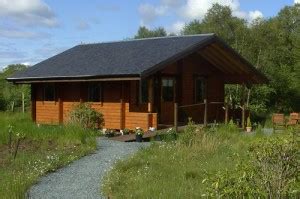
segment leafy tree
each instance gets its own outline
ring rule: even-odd
[[[297,43],[297,38],[299,39],[300,32],[298,32],[300,25],[300,4],[285,7],[274,17],[266,20],[262,19],[258,19],[249,24],[245,20],[235,17],[229,7],[215,4],[208,11],[202,21],[198,20],[193,21],[185,26],[183,30],[183,34],[215,33],[253,64],[259,70],[266,74],[271,81],[268,85],[258,86],[254,86],[246,92],[251,95],[249,102],[249,108],[257,114],[265,113],[273,110],[287,112],[299,110],[299,93],[300,88],[299,79],[299,65],[296,58],[299,51],[300,42]],[[242,99],[243,91],[243,87],[235,85],[226,87],[227,100],[231,100],[230,102],[233,106],[237,107]]]
[[[27,66],[20,64],[13,64],[15,65],[10,65],[3,69],[2,73],[0,73],[0,104],[1,102],[0,109],[1,111],[10,110],[14,112],[15,108],[20,109],[22,108],[22,95],[24,95],[25,108],[26,106],[27,108],[30,104],[30,87],[27,85],[15,85],[12,83],[6,81],[6,77],[7,78],[16,72],[18,72],[26,69],[28,67]]]
[[[140,27],[137,33],[134,38],[136,39],[145,38],[158,37],[162,37],[167,36],[167,34],[164,28],[160,27],[153,30],[149,30],[149,29],[143,26],[141,27]]]

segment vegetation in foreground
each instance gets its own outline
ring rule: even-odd
[[[37,181],[39,177],[60,167],[69,163],[74,160],[91,152],[96,148],[95,133],[89,130],[76,126],[38,126],[31,122],[29,115],[25,114],[7,113],[0,113],[0,192],[1,198],[24,198],[28,188]],[[19,146],[16,154],[15,152],[18,144]]]
[[[256,135],[245,134],[241,134],[237,128],[232,124],[227,126],[203,130],[192,124],[190,124],[185,131],[181,133],[177,141],[157,143],[153,143],[150,148],[142,150],[130,159],[118,162],[113,170],[108,174],[102,187],[105,194],[114,198],[245,198],[297,198],[300,194],[299,171],[299,137],[296,139],[296,131],[292,130],[276,135],[267,136],[258,131]]]

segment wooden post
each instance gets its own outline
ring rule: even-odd
[[[207,99],[204,99],[204,125],[206,128],[207,124],[207,114],[208,104]]]
[[[228,124],[228,110],[229,112],[228,108],[228,104],[226,103],[225,103],[225,124]]]
[[[120,96],[120,129],[124,129],[125,127],[125,106],[124,99],[125,95],[124,90],[124,81],[122,81]]]
[[[58,120],[59,124],[63,124],[63,105],[61,97],[62,93],[61,84],[57,83],[55,83],[55,104],[57,100],[58,106]]]
[[[153,78],[149,79],[148,84],[148,112],[151,113],[153,112],[153,79],[151,79]]]
[[[59,124],[63,124],[63,103],[60,95],[58,99],[59,113]]]
[[[245,84],[243,84],[242,89],[242,103],[241,107],[242,111],[242,129],[245,129],[245,91],[246,87]]]
[[[174,106],[174,125],[175,131],[177,134],[178,130],[178,105],[175,101]]]
[[[31,114],[33,122],[36,122],[36,93],[35,84],[31,84]]]
[[[245,129],[245,104],[243,104],[241,108],[242,110],[242,129]]]
[[[25,113],[25,100],[24,91],[22,91],[22,112]]]

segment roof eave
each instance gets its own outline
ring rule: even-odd
[[[12,82],[16,84],[28,84],[33,83],[52,82],[77,82],[96,81],[121,81],[136,80],[140,80],[140,75],[138,74],[125,74],[123,75],[115,75],[95,76],[64,76],[44,77],[30,77],[10,78],[6,78],[7,81]]]

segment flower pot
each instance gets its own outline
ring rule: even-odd
[[[250,133],[252,129],[252,127],[246,127],[246,132]]]
[[[136,142],[142,142],[143,140],[143,135],[140,135],[136,134]]]

